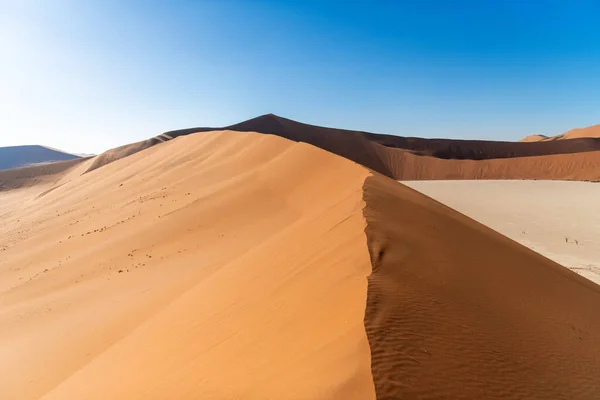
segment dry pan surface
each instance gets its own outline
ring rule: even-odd
[[[545,181],[406,181],[403,183],[447,205],[591,280],[600,285],[600,183],[590,182]]]

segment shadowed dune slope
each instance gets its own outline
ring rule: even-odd
[[[9,400],[116,399],[425,399],[519,399],[589,399],[599,392],[600,354],[600,292],[594,284],[452,210],[388,178],[318,148],[271,135],[235,132],[208,132],[201,135],[187,135],[141,151],[80,176],[75,169],[64,176],[61,185],[42,196],[30,197],[40,186],[0,192],[0,385],[0,398]],[[15,199],[22,193],[28,200],[7,205],[5,195]]]
[[[380,175],[367,178],[364,187],[366,230],[373,269],[369,284],[365,323],[371,347],[372,370],[378,399],[594,399],[600,392],[600,318],[597,311],[600,304],[600,287],[557,264],[444,206]]]
[[[533,157],[522,157],[511,159],[472,160],[448,160],[416,155],[401,151],[389,151],[385,149],[379,149],[380,159],[390,166],[390,176],[398,180],[492,179],[500,180],[505,179],[558,180],[600,181],[600,151],[571,154],[550,155]]]
[[[28,187],[46,183],[55,183],[60,180],[65,173],[77,166],[89,160],[88,158],[77,158],[71,160],[31,166],[6,170],[0,170],[0,192],[23,187]]]
[[[79,156],[42,146],[36,145],[26,145],[22,146],[18,146],[0,147],[0,170],[5,170],[15,168],[25,167],[29,165],[52,162],[70,160],[80,158]]]
[[[221,129],[256,132],[275,135],[295,141],[308,143],[344,157],[385,175],[397,179],[565,179],[588,180],[597,179],[600,149],[600,139],[588,138],[559,142],[521,143],[466,140],[411,138],[329,128],[305,124],[269,114]],[[192,128],[167,132],[151,140],[121,147],[101,155],[90,169],[95,169],[110,162],[175,137],[213,130],[217,128]],[[551,155],[565,157],[551,158],[541,157]]]
[[[364,234],[362,185],[368,170],[309,145],[255,133],[214,132],[180,138],[147,149],[70,180],[45,195],[7,208],[0,196],[0,213],[3,217],[0,244],[0,393],[2,400],[55,399],[365,399],[374,398],[368,343],[363,321],[370,262]],[[17,196],[23,188],[0,194]]]

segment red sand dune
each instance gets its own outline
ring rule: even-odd
[[[311,144],[347,158],[382,174],[397,179],[556,179],[597,180],[600,174],[600,138],[585,138],[559,142],[555,141],[528,143],[501,142],[466,140],[411,138],[321,127],[301,123],[269,114],[223,128],[236,131],[251,131],[280,136],[287,139]],[[99,156],[90,171],[114,160],[162,142],[157,138],[112,150]],[[218,128],[189,128],[165,133],[170,138],[214,130]]]
[[[439,203],[380,174],[315,147],[270,135],[236,132],[209,132],[178,138],[118,160],[83,175],[70,171],[71,177],[49,192],[49,183],[0,192],[0,214],[4,219],[0,238],[0,398],[8,400],[109,399],[484,399],[594,399],[600,391],[600,287]],[[25,199],[7,206],[6,197]],[[33,190],[48,192],[34,197]]]

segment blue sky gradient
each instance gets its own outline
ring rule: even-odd
[[[96,152],[155,135],[163,131],[200,125],[219,126],[270,113],[314,124],[410,136],[515,140],[532,133],[558,134],[572,128],[600,124],[600,3],[548,0],[528,1],[493,0],[433,1],[271,1],[263,0],[152,1],[0,0],[0,145],[43,144],[75,152]]]

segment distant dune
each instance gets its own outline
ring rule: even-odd
[[[540,134],[536,134],[532,135],[529,135],[519,141],[522,142],[535,142],[544,141],[544,140],[549,138],[548,136]]]
[[[53,149],[47,147],[35,145],[28,145],[26,146],[20,146],[0,147],[0,170],[3,170],[23,167],[36,164],[76,159],[81,157],[76,155],[63,152],[59,150]]]
[[[56,183],[62,179],[68,171],[73,169],[83,163],[84,165],[91,159],[81,158],[76,158],[71,160],[42,164],[19,168],[4,170],[0,170],[0,191],[4,191],[19,188],[36,186],[42,184],[47,184],[51,185]],[[86,171],[80,171],[81,174]]]
[[[122,399],[434,399],[593,399],[600,391],[600,317],[600,287],[572,272],[451,209],[387,177],[311,145],[272,135],[248,132],[216,131],[181,137],[114,160],[84,174],[97,159],[89,159],[48,181],[0,192],[0,396],[3,400]],[[338,151],[358,157],[353,144],[363,144],[359,136]],[[376,151],[367,154],[389,167]],[[321,145],[338,146],[333,138]]]
[[[585,138],[566,141],[521,143],[466,140],[411,138],[321,127],[301,123],[270,114],[220,129],[239,131],[250,131],[275,135],[295,141],[308,143],[342,156],[394,179],[403,180],[468,179],[546,179],[595,180],[600,179],[600,138]],[[121,147],[100,155],[90,170],[95,169],[115,160],[176,137],[219,129],[205,127],[171,131],[150,140]]]
[[[591,127],[582,128],[578,128],[570,130],[562,134],[550,137],[543,135],[534,135],[528,136],[521,140],[521,142],[532,142],[566,140],[590,138],[600,138],[600,125],[589,126]]]

